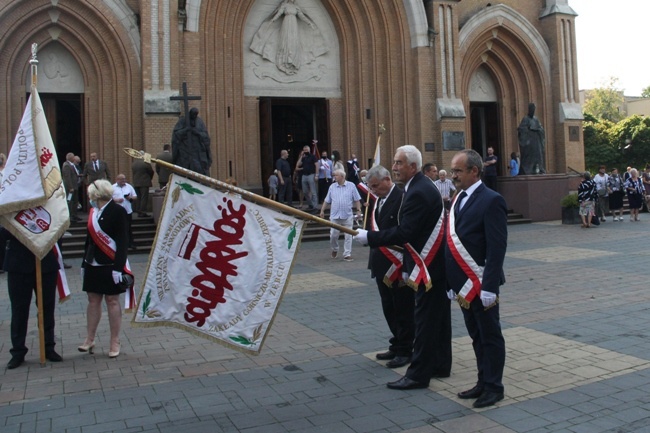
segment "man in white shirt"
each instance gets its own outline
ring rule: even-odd
[[[446,178],[447,172],[444,170],[439,170],[439,179],[434,181],[434,185],[437,187],[441,194],[446,212],[450,210],[451,199],[456,190],[455,186],[454,186],[452,181]]]
[[[353,204],[356,208],[356,213],[357,217],[361,217],[361,206],[360,202],[361,198],[357,189],[354,183],[345,180],[346,175],[344,170],[334,170],[334,176],[335,182],[331,185],[325,198],[320,213],[320,217],[324,218],[324,211],[331,206],[330,221],[335,223],[352,229],[354,215],[352,210]],[[331,258],[337,258],[339,249],[338,240],[340,231],[331,227],[330,232],[330,244],[332,249]],[[352,235],[345,234],[343,261],[354,261],[351,256],[352,240]]]
[[[137,199],[137,195],[133,186],[126,182],[126,178],[124,174],[119,174],[116,178],[116,182],[113,186],[113,201],[123,207],[126,211],[129,224],[129,248],[134,250],[137,249],[134,241],[131,227],[132,221],[132,202]]]

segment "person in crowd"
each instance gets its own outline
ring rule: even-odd
[[[300,171],[302,176],[302,190],[308,205],[308,210],[312,212],[316,211],[318,202],[318,196],[316,188],[317,173],[316,172],[316,157],[311,152],[309,145],[305,145],[298,161],[296,171]]]
[[[337,170],[343,170],[345,173],[345,166],[341,158],[340,152],[336,150],[332,151],[332,159],[333,167],[332,171]]]
[[[352,153],[350,159],[346,162],[347,170],[346,180],[352,182],[356,185],[361,181],[359,173],[361,169],[357,159],[356,154]]]
[[[22,365],[29,350],[26,342],[32,295],[36,293],[36,257],[30,250],[4,228],[0,227],[0,245],[6,246],[3,268],[8,274],[7,283],[11,312],[10,335],[11,340],[10,359],[7,365],[7,369],[14,369]],[[55,321],[56,287],[59,269],[59,263],[53,251],[50,251],[41,261],[41,273],[43,304],[43,313],[45,353],[45,358],[52,362],[61,362],[62,358],[55,350]]]
[[[278,181],[277,170],[277,169],[272,172],[272,173],[267,181],[267,183],[269,187],[269,199],[275,201],[277,196]]]
[[[140,217],[147,217],[150,216],[146,213],[149,201],[149,190],[152,185],[152,180],[154,171],[150,163],[146,162],[142,159],[135,159],[132,163],[132,174],[133,186],[136,192],[138,198],[137,205],[137,215]],[[144,154],[143,150],[140,154]]]
[[[578,200],[580,205],[580,209],[579,213],[582,221],[582,228],[591,228],[592,218],[595,214],[595,202],[597,199],[596,183],[591,179],[591,174],[587,171],[583,173],[583,180],[578,187]]]
[[[116,183],[112,185],[114,190],[112,198],[114,202],[124,208],[127,214],[127,221],[128,225],[127,229],[128,237],[128,247],[131,249],[137,249],[132,232],[132,217],[133,211],[132,204],[138,197],[136,191],[130,184],[126,182],[126,178],[124,174],[119,174],[116,178]]]
[[[618,172],[617,168],[613,168],[609,177],[608,184],[609,192],[609,208],[613,217],[613,221],[623,221],[623,199],[625,192],[624,182]]]
[[[279,184],[278,201],[283,204],[286,204],[290,206],[293,204],[293,188],[292,181],[291,166],[288,160],[289,154],[287,150],[282,150],[280,158],[276,161],[275,168],[277,172],[278,180]]]
[[[318,178],[318,197],[319,203],[322,203],[324,198],[326,195],[332,182],[333,164],[331,160],[329,159],[326,151],[321,151],[321,159],[317,161],[316,166],[316,171]]]
[[[631,176],[630,171],[631,173],[632,168],[631,166],[627,166],[626,171],[624,174],[624,182],[626,182]]]
[[[473,150],[462,150],[452,158],[451,167],[452,178],[459,192],[450,211],[445,249],[446,270],[449,299],[457,299],[461,307],[466,327],[472,342],[478,369],[476,386],[457,394],[460,399],[476,399],[472,407],[479,408],[491,406],[504,398],[504,387],[502,382],[506,351],[500,323],[499,304],[500,287],[506,282],[503,267],[507,245],[507,209],[505,201],[501,195],[483,185],[481,178],[483,163],[479,154]]]
[[[443,200],[445,211],[448,212],[450,208],[451,200],[457,188],[454,186],[452,181],[446,178],[447,174],[446,170],[439,170],[439,179],[433,182],[434,184],[439,190]]]
[[[608,188],[609,176],[606,172],[606,167],[602,164],[599,168],[599,172],[595,175],[593,179],[596,185],[597,194],[596,205],[596,216],[599,217],[601,222],[605,222],[607,213],[609,213],[609,190]]]
[[[74,154],[71,152],[66,155],[66,160],[62,166],[61,171],[63,183],[66,192],[66,196],[71,222],[77,222],[81,221],[77,215],[79,199],[78,188],[79,190],[79,174],[74,163]]]
[[[483,178],[486,186],[494,191],[497,191],[497,166],[498,158],[494,153],[494,149],[491,145],[487,149],[488,156],[484,160],[484,176]]]
[[[161,189],[165,188],[169,180],[171,174],[171,170],[161,164],[156,164],[155,170],[158,177],[159,185]],[[171,151],[171,146],[168,144],[163,144],[163,151],[158,154],[156,158],[157,160],[173,164],[173,159]]]
[[[94,181],[100,179],[105,179],[110,180],[110,171],[106,162],[99,159],[96,152],[92,152],[90,155],[90,160],[85,165],[83,170],[81,174],[82,178],[85,179],[85,184],[88,185]]]
[[[436,165],[432,163],[425,163],[422,169],[423,174],[430,179],[435,182],[439,177],[439,173],[438,169]]]
[[[109,358],[114,358],[120,355],[120,342],[119,338],[122,316],[120,301],[120,294],[126,291],[125,283],[128,279],[124,274],[129,275],[127,255],[128,241],[128,222],[126,210],[114,201],[114,188],[107,180],[97,180],[88,186],[88,196],[92,206],[89,213],[88,232],[86,237],[82,267],[82,290],[87,293],[88,300],[87,313],[87,334],[83,344],[78,347],[78,351],[93,353],[98,326],[102,315],[102,299],[105,303],[108,315],[110,334]],[[118,174],[118,179],[123,176]]]
[[[383,313],[391,334],[387,351],[375,354],[378,360],[387,360],[387,368],[396,368],[406,365],[411,361],[415,331],[414,326],[414,291],[404,285],[401,275],[394,263],[402,261],[402,253],[392,248],[370,248],[368,267],[371,271],[371,277],[375,278],[380,296]],[[381,166],[375,166],[369,170],[366,176],[369,188],[378,198],[371,210],[369,230],[374,231],[398,226],[398,215],[402,201],[403,191],[392,182],[391,173],[385,168]]]
[[[511,155],[511,159],[509,163],[510,175],[512,177],[516,177],[519,173],[519,159],[516,152],[512,152]]]
[[[352,229],[353,225],[353,219],[355,215],[352,208],[355,207],[357,219],[361,217],[361,198],[355,184],[345,180],[345,172],[341,170],[334,171],[335,182],[330,187],[322,205],[320,212],[320,217],[324,218],[326,209],[330,208],[330,221],[339,225]],[[330,228],[330,237],[331,255],[332,259],[338,258],[339,243],[338,241],[340,232],[338,229]],[[346,233],[344,236],[344,247],[343,260],[349,262],[354,260],[351,255],[352,245],[352,235]]]
[[[638,169],[632,168],[630,171],[630,178],[624,183],[627,194],[630,213],[630,221],[639,221],[639,210],[642,206],[645,192],[642,181],[639,177]]]
[[[404,183],[404,196],[398,216],[399,221],[397,226],[370,232],[360,229],[355,237],[357,241],[372,248],[386,247],[395,245],[404,247],[402,266],[402,275],[406,284],[415,291],[415,307],[414,314],[415,336],[411,363],[403,377],[386,385],[389,389],[403,390],[427,388],[431,378],[441,378],[450,376],[452,359],[451,352],[451,316],[450,301],[446,293],[446,286],[443,244],[444,240],[444,209],[441,195],[431,180],[422,173],[422,154],[413,144],[398,147],[394,156],[392,170],[397,182]]]
[[[644,202],[648,210],[650,211],[650,164],[647,164],[644,171],[638,175],[641,179],[644,187]]]

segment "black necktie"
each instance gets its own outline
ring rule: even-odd
[[[379,215],[381,211],[381,209],[385,201],[385,197],[383,197],[379,199],[377,210],[377,214]]]
[[[455,216],[457,216],[460,210],[461,203],[463,199],[467,196],[467,193],[464,191],[462,191],[456,200],[455,206],[454,208]]]
[[[94,168],[97,173],[98,170],[98,164],[95,160],[94,164]]]

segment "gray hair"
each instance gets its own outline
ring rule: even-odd
[[[366,180],[370,182],[370,179],[376,179],[380,180],[386,178],[386,177],[390,178],[391,174],[388,169],[380,165],[378,165],[369,169],[366,175]]]
[[[583,178],[586,180],[590,180],[591,178],[591,173],[589,171],[585,171],[583,174]]]
[[[333,171],[333,175],[340,175],[344,177],[345,179],[346,175],[346,174],[344,170],[340,169],[336,169]]]
[[[440,170],[439,171],[439,175],[443,175],[446,176],[447,174],[446,170],[442,169]]]
[[[422,167],[422,155],[420,151],[415,146],[407,144],[396,149],[396,154],[400,152],[404,153],[408,165],[415,163],[416,164],[416,168],[419,172]]]
[[[475,150],[471,149],[464,149],[459,152],[459,154],[466,154],[466,169],[470,170],[475,167],[479,168],[478,169],[478,174],[481,175],[483,171],[483,161],[481,156]]]
[[[88,187],[88,195],[89,199],[93,200],[97,200],[108,201],[112,199],[113,193],[113,186],[109,181],[104,179],[100,179],[92,182]]]

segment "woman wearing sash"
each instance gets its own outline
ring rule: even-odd
[[[98,180],[91,183],[87,189],[91,207],[88,220],[88,232],[85,243],[85,252],[82,264],[82,288],[87,294],[89,303],[87,309],[87,336],[83,344],[78,347],[78,351],[93,353],[97,328],[102,314],[102,299],[105,299],[110,329],[110,346],[108,354],[111,359],[117,357],[120,352],[119,334],[121,326],[122,314],[119,295],[127,290],[117,285],[123,281],[123,273],[129,274],[127,257],[128,241],[128,219],[124,208],[112,201],[113,187],[108,180]]]

